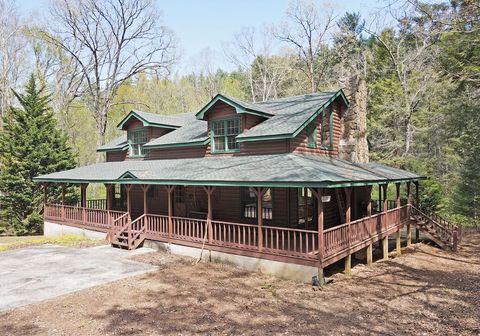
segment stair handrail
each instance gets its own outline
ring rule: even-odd
[[[432,216],[428,215],[424,212],[418,208],[412,205],[411,204],[411,209],[415,212],[427,219],[429,220],[437,226],[441,228],[441,229],[449,234],[452,246],[455,251],[457,249],[457,245],[460,239],[459,230],[458,226],[450,223],[453,227],[445,227],[444,225],[440,224],[438,220],[434,219]]]
[[[131,221],[128,221],[128,213],[125,213],[116,219],[112,221],[112,238],[115,237],[117,237],[122,233],[128,229],[128,223]],[[115,232],[115,227],[119,225],[115,225],[115,223],[125,220],[123,219],[127,218],[127,222],[126,225],[122,226],[121,230],[117,232]]]
[[[142,215],[131,222],[132,234],[132,242],[134,242],[140,235],[145,233],[146,231],[146,214],[144,214]],[[136,226],[140,226],[139,229],[136,229]]]

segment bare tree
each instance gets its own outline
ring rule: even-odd
[[[396,28],[379,29],[365,28],[365,30],[375,38],[380,47],[384,49],[390,62],[390,66],[400,85],[402,93],[398,103],[403,111],[404,145],[403,155],[408,156],[410,152],[415,130],[412,121],[413,114],[418,110],[430,87],[438,79],[438,74],[432,70],[431,64],[436,63],[436,49],[435,45],[440,35],[441,27],[422,20],[418,20],[416,8],[408,3],[389,4],[388,11],[389,15],[388,19],[393,19],[396,24]],[[387,19],[383,13],[381,21]]]
[[[260,31],[256,31],[253,27],[243,29],[234,35],[233,41],[226,48],[226,55],[229,60],[246,74],[249,82],[250,93],[253,101],[264,101],[278,96],[279,88],[283,83],[289,71],[289,68],[286,63],[289,59],[278,55],[273,55],[277,47],[272,31],[266,28]]]
[[[328,8],[321,9],[323,14],[321,17],[319,9],[312,0],[295,0],[290,3],[286,13],[287,20],[276,33],[277,38],[291,46],[297,51],[299,61],[300,69],[305,75],[309,82],[311,92],[316,92],[318,87],[330,65],[332,55],[328,51],[327,42],[330,37],[329,34],[334,22],[334,18],[333,11]]]
[[[25,59],[23,53],[26,43],[22,33],[23,26],[19,17],[14,1],[4,0],[0,0],[0,123],[3,118],[6,109],[11,105],[13,97],[11,89],[15,87],[21,75],[24,68],[22,64]]]
[[[168,74],[170,69],[176,58],[176,43],[173,33],[166,27],[161,24],[160,16],[151,0],[55,0],[50,7],[50,16],[51,22],[55,23],[47,36],[49,42],[63,50],[76,61],[74,67],[78,66],[82,74],[83,83],[76,95],[81,95],[88,108],[93,114],[98,130],[98,145],[103,143],[106,130],[108,113],[114,103],[114,98],[120,86],[128,80],[141,73],[150,73],[158,76]]]

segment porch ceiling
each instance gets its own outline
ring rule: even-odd
[[[362,164],[355,164],[347,161],[321,156],[309,156],[298,154],[289,153],[287,154],[225,157],[210,157],[186,159],[107,162],[77,168],[70,170],[34,177],[35,182],[91,183],[147,184],[180,185],[242,186],[289,187],[323,187],[327,188],[379,184],[390,182],[415,181],[423,178],[418,175],[401,169],[389,167],[378,163]]]

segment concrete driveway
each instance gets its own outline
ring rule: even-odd
[[[152,251],[152,249],[143,248],[132,251],[120,250],[107,245],[87,248],[73,248],[47,244],[39,246],[8,251],[0,253],[0,310],[5,310],[44,300],[75,291],[155,270],[154,266],[129,260],[130,256]]]

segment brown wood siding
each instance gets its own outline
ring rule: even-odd
[[[123,161],[125,160],[127,155],[127,151],[117,151],[113,152],[107,152],[106,155],[106,161],[108,162],[119,161]]]
[[[147,155],[147,159],[151,160],[168,159],[172,159],[195,158],[200,158],[206,156],[207,146],[192,146],[190,147],[169,148],[161,149],[151,149]]]
[[[342,112],[341,108],[342,106],[337,99],[333,104],[333,110],[332,108],[333,118],[333,135],[332,150],[326,150],[321,148],[321,115],[317,116],[311,123],[311,125],[315,125],[317,131],[316,135],[317,143],[317,148],[308,148],[307,128],[303,129],[298,135],[298,136],[291,140],[290,144],[290,148],[291,152],[307,154],[323,155],[334,156],[338,156],[338,152],[339,144],[341,136],[342,128]]]
[[[289,150],[288,140],[283,139],[281,140],[264,141],[250,142],[244,142],[240,143],[240,153],[235,153],[238,155],[251,155],[272,154],[287,153]]]

